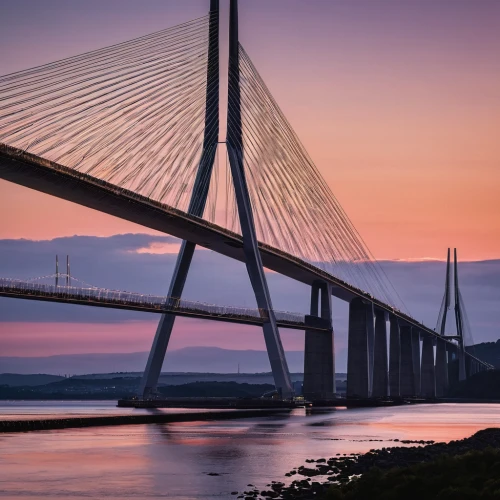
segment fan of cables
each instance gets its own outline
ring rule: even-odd
[[[211,48],[209,31],[210,15],[133,40],[20,72],[0,77],[0,141],[167,204],[187,211],[206,133],[205,125],[218,134],[218,117],[205,117],[207,88],[218,85],[218,75],[207,79],[208,52]]]
[[[230,78],[229,93],[239,92],[241,97],[241,123],[243,142],[243,160],[253,211],[258,239],[292,255],[303,259],[345,281],[400,309],[404,309],[404,305],[381,268],[372,255],[309,156],[245,51],[240,44],[239,55],[239,74],[237,78]],[[228,112],[228,135],[231,134],[232,115],[236,111],[230,108]],[[239,88],[235,88],[230,82],[239,82]]]

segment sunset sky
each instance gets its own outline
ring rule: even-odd
[[[448,246],[458,247],[461,260],[476,261],[500,258],[500,2],[496,0],[271,0],[240,0],[240,40],[320,171],[377,260],[444,258]],[[0,19],[0,74],[5,74],[127,40],[207,14],[209,0],[34,0],[3,0]],[[125,233],[154,233],[142,227],[0,180],[0,240],[16,239],[45,240],[76,235],[109,236]],[[9,341],[0,339],[0,349],[12,346],[21,331],[30,333],[19,316],[9,318]],[[227,18],[228,0],[221,0],[223,23]],[[79,318],[75,331],[85,321]],[[6,310],[5,298],[0,305]]]

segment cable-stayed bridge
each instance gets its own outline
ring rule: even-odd
[[[180,300],[196,244],[245,263],[262,320],[262,328],[277,389],[287,398],[294,394],[264,268],[270,269],[311,286],[311,309],[304,321],[305,337],[304,393],[310,399],[330,399],[335,395],[331,296],[349,302],[348,397],[442,396],[451,382],[447,370],[457,357],[467,359],[468,374],[489,367],[465,352],[464,346],[413,319],[320,174],[238,39],[238,0],[230,0],[228,93],[220,103],[219,2],[211,0],[208,16],[123,43],[9,75],[0,78],[0,178],[179,237],[183,240],[167,297]],[[143,379],[142,396],[147,398],[154,394],[176,315],[166,309],[160,320]],[[219,140],[221,126],[219,118],[226,99],[226,140]],[[327,325],[328,334],[317,331],[317,325]]]

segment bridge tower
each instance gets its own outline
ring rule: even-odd
[[[238,0],[230,0],[228,95],[227,133],[226,143],[243,241],[243,250],[247,269],[258,307],[264,320],[263,329],[266,346],[276,387],[284,399],[293,397],[293,389],[284,351],[280,337],[260,254],[244,166],[244,152],[242,136],[240,82],[238,26]],[[192,215],[202,217],[205,208],[218,142],[219,104],[219,0],[210,0],[209,40],[205,124],[205,134],[202,154],[188,211]],[[175,319],[175,315],[165,314],[160,320],[147,363],[141,385],[141,396],[146,399],[156,392],[157,383],[165,356]],[[195,243],[183,241],[171,281],[168,297],[173,298],[181,297],[195,249]],[[216,115],[217,127],[208,126],[208,122],[213,120]]]
[[[189,214],[202,217],[205,207],[217,148],[219,123],[219,0],[210,0],[209,41],[207,72],[207,81],[204,138],[202,153],[188,210]],[[145,400],[156,392],[157,384],[176,317],[174,314],[164,314],[160,319],[140,386],[140,394]],[[195,249],[196,244],[183,239],[168,292],[168,298],[181,298]],[[216,120],[215,126],[208,127],[208,121]]]
[[[458,341],[456,346],[451,345],[445,346],[444,343],[437,340],[436,353],[436,389],[438,397],[444,395],[450,383],[463,380],[467,377],[466,368],[466,356],[464,314],[458,278],[458,266],[457,251],[455,247],[453,268],[451,264],[451,249],[448,248],[445,284],[445,290],[436,328],[443,339],[449,339]],[[448,315],[447,314],[451,308],[452,296],[453,296],[456,333],[451,335],[446,333]]]
[[[293,396],[293,389],[289,372],[273,309],[270,295],[259,250],[252,209],[244,167],[244,152],[242,135],[240,82],[238,27],[238,0],[230,1],[229,61],[228,102],[227,127],[227,142],[226,142],[243,240],[243,248],[247,270],[255,295],[258,307],[263,313],[265,320],[263,325],[264,337],[273,375],[277,389],[285,399]]]

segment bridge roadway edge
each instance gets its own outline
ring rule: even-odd
[[[78,204],[182,239],[194,242],[198,245],[244,263],[242,236],[199,218],[114,185],[5,144],[0,143],[0,178],[4,180]],[[354,297],[359,297],[390,313],[424,333],[440,338],[439,334],[406,314],[304,261],[263,243],[259,242],[259,247],[264,267],[297,281],[311,285],[317,280],[325,280],[331,284],[332,295],[342,300],[350,302]],[[485,363],[469,354],[467,355],[483,364]]]

